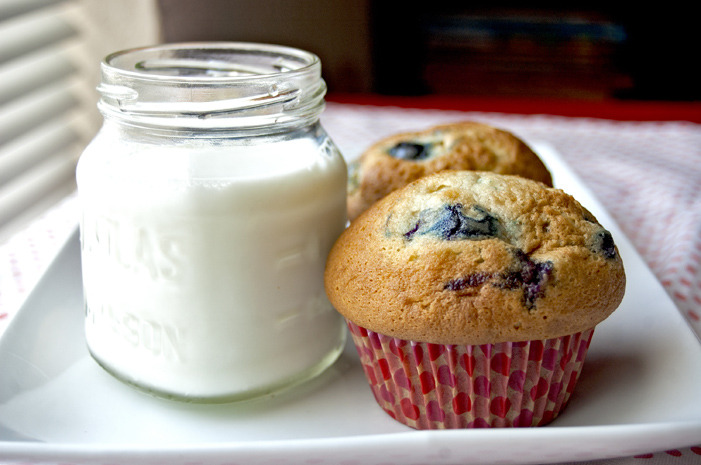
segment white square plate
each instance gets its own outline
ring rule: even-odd
[[[532,144],[552,171],[557,186],[576,196],[612,232],[625,263],[628,281],[626,296],[620,308],[596,330],[581,379],[565,411],[552,424],[540,428],[434,431],[414,431],[394,421],[376,405],[350,343],[338,362],[316,380],[271,398],[246,403],[217,405],[193,405],[154,398],[130,388],[109,376],[91,360],[84,345],[82,296],[78,236],[72,236],[25,303],[0,342],[0,461],[53,461],[65,463],[192,464],[216,463],[277,464],[305,462],[319,464],[345,462],[365,464],[454,463],[551,463],[613,457],[694,445],[701,437],[701,345],[658,282],[609,215],[550,146]]]

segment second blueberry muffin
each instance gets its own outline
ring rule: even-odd
[[[354,221],[336,242],[329,256],[325,276],[326,291],[333,305],[346,319],[376,400],[392,417],[414,428],[447,428],[545,425],[557,416],[567,402],[576,384],[595,326],[608,317],[622,301],[626,283],[623,263],[610,233],[569,194],[525,178],[486,172],[444,171],[420,179],[385,196]]]
[[[378,141],[367,149],[359,159],[349,164],[348,201],[348,214],[351,221],[372,204],[392,191],[420,177],[447,169],[485,171],[522,176],[552,186],[551,175],[538,156],[519,138],[507,131],[476,122],[463,122],[434,126],[422,131],[399,133]]]

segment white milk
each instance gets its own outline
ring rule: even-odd
[[[323,284],[323,270],[328,252],[345,225],[345,166],[342,158],[328,138],[320,145],[312,138],[270,141],[262,145],[219,145],[186,139],[168,146],[157,143],[127,143],[107,124],[81,157],[77,175],[83,210],[81,231],[86,308],[86,336],[89,349],[101,365],[121,379],[160,394],[193,400],[245,398],[265,393],[315,375],[334,361],[342,348],[345,334],[342,320],[326,299]]]

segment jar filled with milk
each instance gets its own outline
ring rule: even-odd
[[[344,322],[327,301],[322,284],[326,255],[346,224],[345,190],[346,168],[342,156],[319,123],[326,89],[319,59],[309,52],[281,46],[227,42],[174,44],[117,52],[103,60],[99,105],[105,124],[80,158],[77,171],[78,192],[82,208],[81,237],[87,347],[96,361],[119,379],[158,395],[192,401],[230,401],[260,396],[309,379],[331,365],[343,349],[345,334]]]

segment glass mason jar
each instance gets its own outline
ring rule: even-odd
[[[228,42],[172,44],[113,53],[102,62],[99,107],[105,123],[78,161],[77,179],[82,215],[80,223],[87,345],[96,361],[119,379],[158,395],[192,401],[231,401],[262,395],[313,377],[334,362],[344,346],[345,326],[324,295],[323,277],[326,255],[346,224],[346,167],[342,156],[319,123],[326,89],[319,59],[309,52],[280,46]]]

